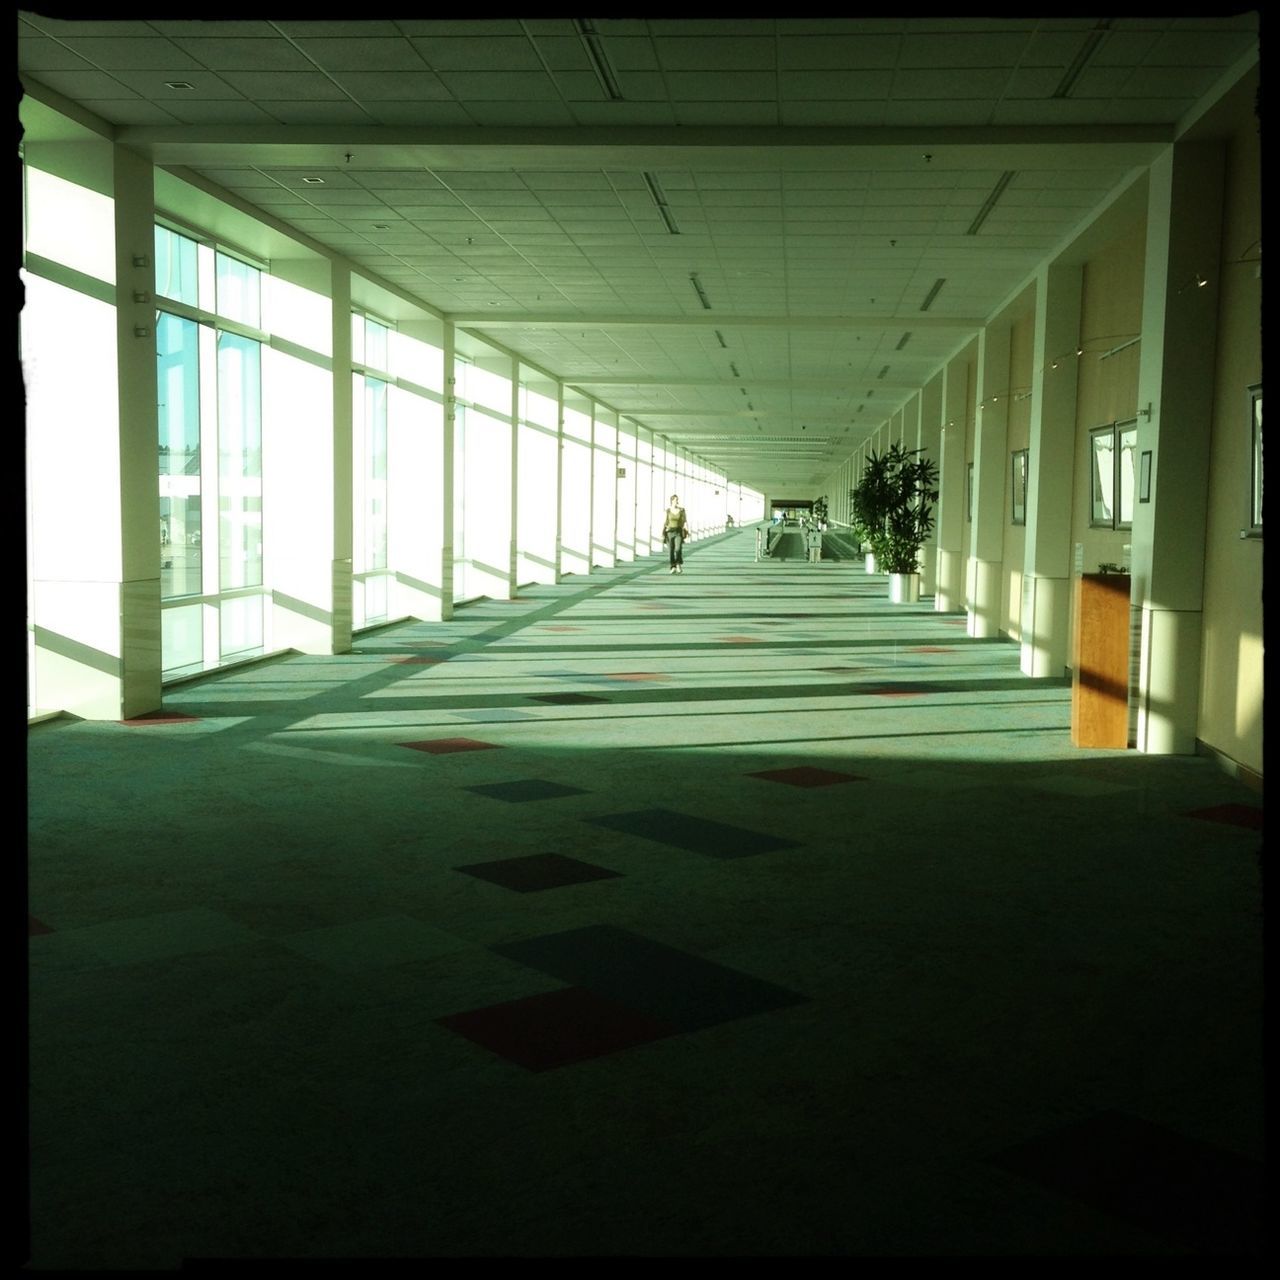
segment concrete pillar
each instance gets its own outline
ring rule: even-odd
[[[454,324],[445,322],[443,332],[443,370],[445,394],[442,435],[440,525],[441,561],[442,621],[453,617],[454,600],[455,468],[454,463],[457,404],[456,389],[456,334]]]
[[[918,445],[926,456],[940,465],[941,452],[942,406],[942,378],[934,377],[926,384],[917,398],[919,410],[918,433]],[[939,532],[937,505],[934,506],[934,529],[920,552],[922,596],[937,596]]]
[[[967,359],[953,357],[945,366],[942,373],[939,460],[939,501],[936,515],[937,529],[937,558],[934,609],[943,612],[957,612],[965,608],[965,564],[967,552],[965,536],[966,502],[966,406],[969,393]]]

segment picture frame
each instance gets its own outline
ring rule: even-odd
[[[1248,388],[1251,448],[1250,509],[1248,532],[1251,536],[1261,537],[1263,524],[1262,504],[1263,500],[1262,393],[1262,383],[1257,383]]]
[[[1011,523],[1015,526],[1024,526],[1026,522],[1026,509],[1027,481],[1029,449],[1014,450],[1011,456]]]
[[[1143,450],[1140,456],[1138,491],[1138,502],[1144,504],[1150,502],[1150,491],[1153,450]]]

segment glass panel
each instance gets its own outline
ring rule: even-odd
[[[197,604],[162,610],[161,618],[163,668],[165,675],[192,668],[199,670],[202,665],[203,643],[202,605]]]
[[[388,564],[387,474],[387,383],[372,379],[365,379],[365,476],[365,568],[370,569],[385,569]]]
[[[366,317],[365,328],[364,355],[363,363],[369,367],[385,371],[389,370],[388,355],[388,327]]]
[[[220,332],[217,345],[218,378],[220,590],[262,585],[262,484],[260,347],[256,341]]]
[[[1263,447],[1262,424],[1262,386],[1260,384],[1250,388],[1250,396],[1252,431],[1252,472],[1250,529],[1261,533],[1263,526]]]
[[[1117,425],[1118,450],[1117,455],[1117,476],[1118,510],[1117,527],[1128,528],[1132,526],[1133,517],[1136,467],[1137,422]]]
[[[364,621],[367,626],[387,619],[388,611],[388,574],[375,574],[364,580]]]
[[[1017,450],[1012,455],[1011,493],[1012,497],[1012,524],[1016,526],[1026,524],[1026,495],[1028,450]]]
[[[198,305],[197,272],[197,246],[195,241],[161,226],[155,226],[155,291],[158,296],[172,299],[193,306]]]
[[[221,316],[258,329],[261,323],[261,307],[260,270],[223,253],[217,253],[216,258],[216,311]]]
[[[351,313],[351,330],[352,362],[362,366],[365,362],[365,330],[364,317],[358,313]]]
[[[1090,433],[1091,449],[1090,453],[1091,477],[1091,526],[1114,527],[1114,490],[1116,470],[1115,459],[1115,429],[1113,424],[1105,427],[1093,429]]]
[[[221,657],[226,658],[261,652],[263,645],[263,619],[264,595],[255,595],[220,602],[220,615]]]
[[[156,322],[159,447],[158,461],[162,599],[201,593],[201,505],[198,325],[194,322],[160,312]]]

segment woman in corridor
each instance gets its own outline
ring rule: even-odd
[[[683,574],[683,558],[682,553],[683,541],[688,537],[687,518],[685,510],[679,503],[678,495],[672,494],[665,518],[663,538],[668,548],[670,565],[669,572],[675,574]]]

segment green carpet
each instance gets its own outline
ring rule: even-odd
[[[836,1256],[1258,1256],[1261,1252],[1262,1124],[1261,797],[1207,759],[1072,748],[1069,681],[1022,677],[1016,643],[968,638],[961,616],[887,603],[887,584],[855,562],[754,562],[754,529],[689,545],[682,576],[656,558],[461,608],[450,623],[404,623],[359,635],[351,655],[280,657],[170,688],[162,716],[128,724],[50,720],[28,730],[30,1269],[222,1269],[225,1259]]]

